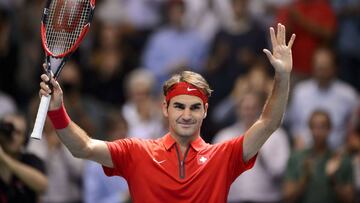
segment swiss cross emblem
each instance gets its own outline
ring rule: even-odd
[[[198,155],[197,160],[198,164],[201,165],[205,164],[208,160],[208,156],[204,155]]]

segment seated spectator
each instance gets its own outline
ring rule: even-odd
[[[329,147],[327,140],[329,138],[332,126],[332,121],[330,115],[324,111],[316,110],[310,115],[308,126],[309,125],[314,141],[310,147],[300,151],[295,151],[291,156],[288,162],[285,176],[284,189],[284,194],[285,202],[300,202],[304,203],[311,202],[325,202],[329,203],[334,202],[353,202],[354,198],[353,183],[353,172],[351,162],[348,156],[344,156],[333,153]]]
[[[211,50],[209,50],[209,55],[204,72],[204,76],[211,86],[217,86],[217,92],[212,97],[209,104],[214,106],[231,92],[235,82],[238,77],[245,74],[249,71],[253,64],[259,60],[264,59],[265,55],[262,53],[262,49],[268,45],[265,31],[255,20],[250,14],[248,5],[250,1],[248,0],[231,0],[231,10],[229,11],[232,15],[232,19],[228,26],[221,28],[215,37],[211,45]]]
[[[83,169],[83,160],[75,158],[69,152],[60,141],[55,131],[49,122],[46,122],[43,133],[43,138],[40,140],[31,139],[28,146],[28,151],[38,156],[45,163],[47,175],[49,180],[47,189],[41,198],[41,202],[46,203],[56,203],[60,202],[73,203],[81,203],[81,181]]]
[[[312,137],[307,123],[312,112],[316,109],[320,109],[329,112],[333,125],[331,129],[329,137],[327,140],[331,149],[336,149],[342,146],[345,142],[347,132],[348,124],[358,104],[358,96],[355,89],[337,78],[335,56],[331,50],[327,48],[320,48],[315,53],[313,60],[313,71],[312,78],[298,83],[294,88],[289,109],[286,116],[292,135],[293,133],[296,148],[302,148],[311,146],[312,141]]]
[[[336,14],[338,21],[337,37],[335,42],[339,56],[339,66],[340,64],[339,74],[340,78],[348,82],[352,85],[360,92],[360,53],[360,12],[360,0],[332,0],[331,2]]]
[[[129,127],[128,135],[129,137],[146,138],[156,138],[165,134],[163,122],[163,118],[161,112],[161,104],[160,100],[155,99],[153,95],[155,83],[155,78],[151,73],[144,69],[137,69],[129,74],[126,83],[127,100],[120,111],[127,122]]]
[[[252,170],[245,173],[238,177],[232,185],[229,192],[228,201],[241,203],[250,202],[279,202],[282,200],[281,185],[281,178],[285,170],[287,161],[290,153],[290,147],[287,136],[284,130],[280,129],[273,134],[260,150],[258,156],[258,160],[255,164]],[[214,141],[216,143],[223,142],[237,137],[244,133],[258,118],[261,112],[261,109],[266,99],[264,95],[254,92],[248,92],[243,94],[236,104],[237,120],[235,124],[222,130],[215,136]]]
[[[360,121],[358,121],[356,125],[354,127],[350,132],[347,141],[347,152],[351,155],[354,173],[354,185],[356,193],[356,202],[360,202]]]
[[[205,58],[205,47],[204,43],[195,31],[186,27],[184,24],[186,8],[183,0],[170,0],[167,4],[166,11],[168,23],[163,27],[157,30],[149,39],[144,51],[143,60],[143,67],[155,74],[157,87],[161,87],[164,81],[172,74],[184,70],[185,67],[189,67],[192,70],[199,71],[202,69]]]
[[[48,185],[48,180],[45,174],[45,167],[43,162],[35,155],[24,151],[24,148],[26,143],[27,133],[28,130],[26,120],[24,116],[20,114],[7,114],[0,122],[0,202],[5,203],[34,203],[38,202],[39,197],[46,189]]]
[[[296,33],[297,37],[296,41],[294,44],[292,54],[293,52],[294,77],[298,80],[306,78],[310,76],[312,72],[311,66],[312,58],[315,52],[320,46],[330,44],[335,36],[337,19],[329,0],[294,0],[293,3],[279,10],[276,22],[279,22],[287,26],[292,31],[288,33]]]

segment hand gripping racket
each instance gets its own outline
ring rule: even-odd
[[[47,0],[43,13],[41,24],[41,35],[42,45],[46,55],[45,60],[47,74],[50,76],[53,75],[55,79],[58,77],[67,60],[73,52],[77,49],[87,32],[88,32],[95,8],[95,0]],[[41,139],[42,133],[48,110],[51,97],[51,95],[47,96],[42,96],[38,110],[31,138]]]

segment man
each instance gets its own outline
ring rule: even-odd
[[[38,196],[44,193],[48,185],[48,179],[45,175],[45,167],[43,162],[36,156],[30,153],[24,152],[24,146],[26,142],[27,123],[25,117],[21,114],[8,114],[1,119],[0,124],[0,203],[13,203],[17,202],[30,203],[34,203],[38,202]]]
[[[348,156],[337,154],[331,151],[327,142],[332,126],[332,121],[329,113],[322,110],[316,109],[311,114],[308,122],[314,142],[312,146],[303,150],[294,152],[290,157],[286,171],[283,190],[285,202],[299,202],[303,203],[318,202],[336,203],[337,202],[354,202],[353,172],[350,160]]]
[[[255,164],[251,171],[245,173],[240,176],[233,182],[229,191],[228,199],[228,203],[265,203],[278,203],[282,201],[281,184],[281,179],[285,171],[290,152],[290,148],[287,135],[283,129],[279,128],[272,135],[261,148]],[[220,130],[214,138],[214,143],[220,143],[228,140],[233,139],[242,134],[256,121],[261,112],[261,109],[265,102],[265,98],[262,93],[249,90],[241,95],[238,94],[236,100],[236,105],[233,111],[236,111],[236,122],[230,126]]]
[[[272,27],[270,33],[273,49],[273,53],[266,49],[263,50],[276,70],[275,79],[272,92],[259,119],[245,134],[225,143],[214,145],[207,144],[200,138],[200,128],[203,120],[206,116],[208,105],[207,101],[211,91],[207,83],[199,74],[188,71],[175,75],[166,82],[163,89],[165,97],[163,104],[163,113],[169,124],[169,133],[163,137],[156,140],[124,139],[111,142],[107,142],[91,139],[83,130],[70,120],[62,103],[62,91],[59,85],[53,78],[50,82],[54,88],[50,89],[46,82],[50,79],[45,74],[41,76],[42,80],[40,93],[45,96],[52,95],[48,114],[60,138],[74,156],[95,161],[103,165],[104,170],[107,175],[121,175],[128,181],[132,202],[226,202],[227,196],[231,183],[244,171],[251,168],[255,161],[258,150],[275,130],[280,126],[288,98],[290,75],[292,64],[291,48],[295,38],[293,34],[287,46],[285,40],[285,26],[278,24],[277,35]]]
[[[339,80],[336,72],[337,68],[335,54],[330,48],[323,47],[316,50],[313,57],[313,70],[312,77],[297,84],[292,92],[292,97],[287,116],[287,120],[294,139],[295,149],[303,149],[310,146],[313,141],[310,129],[308,123],[310,116],[315,109],[321,109],[327,111],[331,118],[333,125],[328,139],[327,140],[331,149],[336,150],[340,148],[344,145],[349,123],[354,114],[358,105],[359,98],[355,89],[341,80]]]

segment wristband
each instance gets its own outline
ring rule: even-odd
[[[61,107],[58,109],[50,111],[47,112],[48,116],[52,123],[55,129],[62,129],[67,127],[71,121],[71,120],[67,113],[63,103],[62,103]]]

